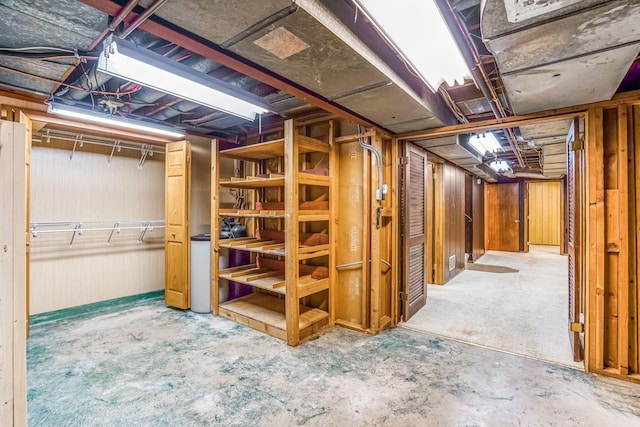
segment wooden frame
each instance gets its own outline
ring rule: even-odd
[[[26,425],[27,420],[26,377],[26,297],[27,267],[25,253],[27,247],[25,233],[28,228],[27,217],[27,207],[26,142],[27,130],[25,125],[11,122],[0,121],[0,215],[3,219],[0,228],[0,318],[1,341],[0,351],[2,367],[0,371],[0,425]]]
[[[315,234],[305,232],[310,222],[326,222],[329,233],[335,234],[335,222],[330,220],[337,207],[331,198],[335,193],[332,174],[321,176],[299,169],[301,154],[324,153],[329,155],[329,168],[336,164],[332,135],[328,143],[299,134],[293,121],[286,120],[284,130],[284,138],[262,143],[219,151],[218,140],[212,140],[212,173],[211,248],[212,252],[211,275],[211,302],[214,313],[287,341],[290,346],[297,346],[301,340],[328,324],[333,324],[332,309],[334,279],[331,266],[336,262],[333,246],[337,236],[330,235],[320,243],[305,243],[301,246],[301,236],[306,240]],[[257,207],[258,199],[249,195],[247,199],[255,208],[228,210],[219,208],[220,187],[273,191],[284,196],[284,205],[274,210],[262,210]],[[244,218],[279,224],[276,230],[268,227],[262,237],[257,236],[219,241],[219,221],[221,217]],[[253,169],[254,176],[246,174],[242,178],[220,179],[219,158],[229,158],[257,163],[273,159],[284,159],[277,173],[269,170],[270,176],[258,175],[257,167],[246,166],[245,171]],[[220,249],[226,247],[251,253],[255,258],[251,264],[223,269],[219,269]],[[220,278],[252,286],[254,293],[224,302],[219,301]],[[306,201],[308,187],[323,189],[330,198],[328,203],[315,202],[328,208],[323,210],[302,210],[300,204],[315,205],[312,201]],[[328,291],[329,306],[326,311],[302,304],[300,300],[322,291]],[[322,257],[328,257],[328,267],[318,267],[305,262]],[[305,159],[302,168],[308,167]],[[329,133],[334,131],[329,123]],[[284,175],[279,174],[283,165]],[[282,222],[286,231],[282,233]]]

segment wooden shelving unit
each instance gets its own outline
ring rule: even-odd
[[[332,272],[332,254],[334,227],[332,220],[332,183],[330,171],[337,163],[332,141],[328,143],[295,133],[293,121],[289,120],[285,124],[284,138],[277,140],[218,152],[216,141],[213,146],[212,189],[212,302],[214,313],[287,341],[288,345],[297,346],[301,339],[332,323],[329,306],[334,278]],[[219,188],[230,188],[256,191],[251,200],[259,200],[265,189],[278,195],[279,202],[257,203],[242,209],[219,209]],[[230,217],[265,225],[267,229],[249,230],[250,237],[230,239],[219,239],[219,219]],[[253,173],[239,178],[219,178],[218,158],[228,158],[254,163]],[[218,302],[220,279],[253,286],[253,294],[225,302]],[[234,249],[251,253],[251,263],[241,266],[218,269],[220,249]],[[310,169],[305,161],[308,156],[320,156],[328,168]],[[265,170],[265,161],[283,166],[275,172],[260,174],[255,171]],[[320,304],[324,309],[310,306],[317,293],[321,300],[326,294],[326,303]],[[312,200],[307,200],[307,194],[320,195]]]

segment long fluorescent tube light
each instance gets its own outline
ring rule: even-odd
[[[120,118],[116,119],[111,116],[85,109],[69,106],[62,104],[50,104],[47,111],[51,114],[55,114],[75,119],[87,121],[105,125],[133,130],[177,139],[185,137],[186,133],[181,130],[134,121],[124,118]]]
[[[127,41],[113,38],[105,41],[103,51],[99,57],[97,69],[105,73],[202,105],[251,121],[259,114],[266,113],[269,109],[258,100],[246,95],[241,95],[230,85],[175,61],[171,61],[160,55],[146,49],[140,48]]]
[[[470,78],[470,73],[458,46],[440,12],[437,6],[433,0],[356,0],[369,19],[373,20],[400,53],[412,66],[433,91],[437,92],[440,85],[445,82],[452,87],[455,83],[462,84],[465,78]]]
[[[492,161],[489,165],[494,171],[498,173],[511,172],[512,170],[508,163],[504,161],[500,160],[496,161]]]
[[[483,156],[489,153],[495,153],[499,151],[504,151],[502,147],[497,140],[492,132],[488,132],[481,134],[476,134],[472,135],[469,139],[469,145],[481,155]]]

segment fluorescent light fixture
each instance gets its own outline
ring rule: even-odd
[[[132,120],[117,116],[113,116],[81,108],[74,107],[61,104],[55,104],[51,103],[48,108],[49,113],[63,116],[75,119],[92,122],[105,125],[133,130],[177,139],[184,138],[186,134],[184,131],[167,127],[150,124]]]
[[[511,172],[512,170],[508,163],[504,161],[500,160],[496,161],[494,161],[489,164],[490,168],[494,170],[495,172],[500,173]]]
[[[494,134],[490,132],[488,132],[481,134],[473,134],[469,139],[469,145],[481,155],[483,156],[489,153],[495,153],[499,151],[504,151],[502,147],[498,142]]]
[[[465,78],[470,78],[470,73],[455,41],[438,8],[433,0],[396,0],[392,1],[374,0],[357,0],[370,19],[374,21],[417,72],[435,93],[444,80],[450,87],[457,83],[462,84]]]
[[[195,70],[183,64],[170,60],[149,50],[137,47],[131,43],[124,40],[110,38],[105,41],[103,51],[99,57],[97,69],[103,72],[153,89],[251,121],[258,115],[268,111],[267,106],[247,95],[240,95],[231,85]]]

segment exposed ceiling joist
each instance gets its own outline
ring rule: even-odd
[[[155,16],[151,17],[140,24],[139,28],[149,33],[178,45],[195,53],[290,94],[326,111],[368,127],[374,127],[388,131],[377,124],[297,84],[272,73],[256,64],[252,64],[236,55],[194,34],[188,34]],[[111,16],[116,16],[123,6],[110,0],[79,0],[83,3]],[[127,22],[135,19],[138,15],[134,12],[127,18]]]

